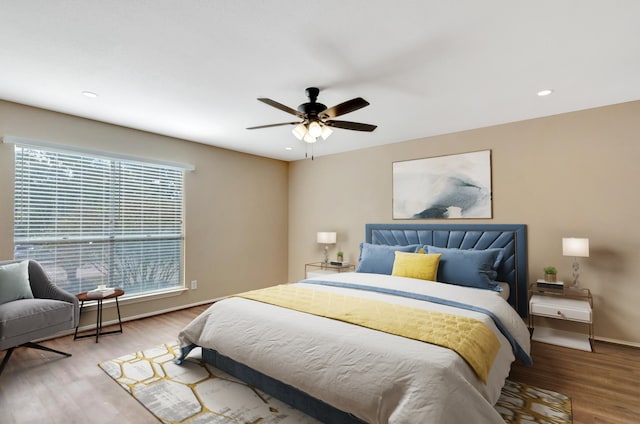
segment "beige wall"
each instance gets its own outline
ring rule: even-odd
[[[187,291],[178,296],[137,303],[124,304],[122,312],[125,317],[149,314],[158,311],[201,302],[239,291],[285,281],[287,277],[286,260],[288,216],[288,167],[287,163],[111,125],[7,102],[0,101],[0,135],[10,135],[150,158],[193,164],[196,170],[185,174],[185,281],[198,280],[198,289]],[[0,143],[0,258],[13,258],[13,145]],[[111,319],[115,316],[112,310],[105,312],[105,319]]]
[[[389,145],[290,163],[267,159],[11,103],[0,101],[0,135],[9,135],[193,164],[197,170],[186,173],[186,281],[199,280],[199,288],[177,296],[123,306],[123,314],[130,317],[197,303],[242,290],[304,278],[304,263],[322,258],[321,247],[314,242],[316,231],[337,230],[338,244],[331,253],[341,249],[354,262],[368,222],[394,222],[391,218],[391,165],[395,161],[490,149],[492,153],[493,219],[464,221],[482,223],[523,223],[529,225],[529,280],[539,278],[544,265],[556,265],[563,280],[570,280],[572,259],[561,256],[562,236],[589,236],[592,256],[581,260],[582,281],[595,295],[595,325],[598,338],[640,345],[640,287],[636,275],[640,275],[639,222],[640,197],[635,189],[640,158],[640,102],[636,102]],[[12,258],[13,186],[13,146],[0,143],[0,258]]]
[[[572,258],[562,257],[561,238],[569,236],[585,236],[590,238],[591,256],[580,260],[582,285],[591,289],[595,299],[595,333],[598,338],[640,345],[640,219],[640,196],[638,192],[640,153],[640,101],[400,143],[291,163],[289,185],[289,280],[304,278],[304,263],[321,259],[323,251],[315,242],[316,231],[338,231],[338,242],[331,252],[332,256],[340,248],[351,261],[357,260],[359,243],[364,239],[364,223],[392,223],[392,163],[396,161],[491,149],[492,166],[493,219],[464,221],[474,223],[522,223],[528,225],[529,281],[541,278],[543,266],[556,265],[563,281],[570,281]]]

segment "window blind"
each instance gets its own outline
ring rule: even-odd
[[[183,286],[183,170],[160,165],[58,150],[15,145],[14,255],[15,259],[33,259],[39,261],[55,283],[73,293],[77,293],[93,289],[100,283],[124,289],[127,294],[143,293]]]

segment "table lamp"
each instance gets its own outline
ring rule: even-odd
[[[570,288],[574,290],[580,290],[579,279],[578,281],[579,273],[579,265],[576,257],[589,257],[589,238],[562,238],[563,256],[573,256],[574,258],[573,267],[573,282]]]
[[[329,248],[329,244],[335,244],[337,239],[336,232],[317,232],[317,243],[325,245],[324,250],[324,263],[327,264],[329,263],[329,257],[328,252]]]

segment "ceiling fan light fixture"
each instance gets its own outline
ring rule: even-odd
[[[250,130],[275,127],[287,125],[293,125],[292,133],[297,139],[309,144],[315,143],[321,138],[325,141],[333,132],[333,128],[339,128],[349,130],[370,132],[376,129],[376,125],[367,124],[356,122],[333,120],[337,117],[360,109],[369,105],[367,101],[360,97],[353,98],[329,108],[316,101],[320,90],[315,87],[310,87],[305,91],[310,101],[300,105],[295,109],[268,98],[257,98],[263,103],[297,117],[298,122],[286,122],[249,127],[246,129]]]
[[[333,130],[329,127],[327,125],[323,125],[321,129],[321,134],[320,134],[323,140],[325,140],[332,134]]]
[[[306,126],[302,123],[293,128],[292,132],[295,137],[299,140],[302,140],[305,136],[307,134],[307,130]]]
[[[308,133],[303,137],[303,141],[304,141],[307,143],[312,144],[316,142],[317,141],[316,137],[311,136],[310,133]]]
[[[311,137],[316,138],[320,136],[322,132],[322,128],[319,122],[315,120],[311,122],[310,123],[308,127],[308,132]]]

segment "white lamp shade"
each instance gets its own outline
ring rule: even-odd
[[[316,143],[315,142],[318,140],[314,137],[313,137],[308,133],[304,135],[303,141],[310,144]]]
[[[335,244],[337,239],[337,235],[336,232],[317,232],[317,243],[324,244]]]
[[[320,125],[317,121],[311,121],[308,127],[308,132],[310,136],[316,138],[320,136],[321,136],[322,130],[321,126]]]
[[[332,130],[327,126],[325,125],[322,127],[321,136],[322,137],[324,141],[325,140],[332,134],[333,130]]]
[[[307,130],[305,125],[301,123],[302,124],[300,124],[293,128],[292,132],[294,135],[298,140],[302,140],[305,135],[307,134]]]
[[[325,140],[331,135],[333,131],[326,125],[321,125],[318,121],[314,121],[307,125],[303,123],[296,125],[292,130],[293,135],[298,139],[310,144],[315,143],[318,139],[320,137]]]
[[[589,257],[589,238],[562,238],[563,256],[582,257]]]

